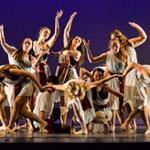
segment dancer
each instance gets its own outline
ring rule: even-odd
[[[60,101],[60,91],[55,90],[52,88],[53,89],[49,89],[49,91],[40,92],[40,94],[38,94],[33,112],[39,116],[40,118],[45,120],[50,118],[51,117],[54,106],[55,101]],[[55,85],[59,84],[58,78],[56,76],[52,75],[51,74],[48,78],[48,83],[57,84]],[[37,126],[35,127],[39,127],[40,129],[40,131],[43,127],[40,123],[40,127],[36,121],[35,123],[33,123]]]
[[[0,27],[0,39],[1,45],[4,51],[7,53],[10,63],[13,64],[17,65],[20,68],[30,71],[35,74],[36,74],[35,66],[36,64],[36,60],[34,56],[34,54],[32,50],[32,46],[33,44],[32,39],[28,38],[23,39],[22,47],[19,51],[16,47],[9,45],[6,41],[4,31],[4,27],[2,24]],[[10,95],[8,95],[8,99],[10,108],[11,111],[13,106],[14,100],[16,96],[20,91],[19,85],[8,85],[8,89],[7,86],[5,87],[6,91],[10,89]]]
[[[81,103],[85,96],[86,95],[86,91],[90,90],[90,89],[95,87],[116,77],[120,77],[120,75],[113,75],[109,77],[108,78],[93,82],[85,82],[84,80],[78,79],[74,79],[70,80],[64,84],[62,85],[54,85],[50,84],[45,86],[47,88],[53,88],[55,89],[64,91],[65,101],[67,107],[69,107],[70,105],[73,107],[73,111],[77,122],[78,121],[79,122],[81,126],[81,130],[77,132],[74,133],[77,134],[87,134],[88,132],[85,121],[85,118],[83,109]]]
[[[39,57],[41,58],[37,60],[37,66],[36,66],[38,70],[38,75],[42,85],[46,84],[46,81],[49,75],[51,74],[50,71],[47,61],[48,57],[48,55],[50,52],[50,50],[55,43],[58,37],[60,30],[59,24],[59,20],[62,16],[63,15],[63,11],[61,10],[57,12],[55,19],[55,31],[51,38],[49,39],[48,39],[50,36],[51,31],[50,30],[48,27],[44,27],[40,29],[39,34],[38,40],[33,42],[33,49],[36,57],[37,59],[41,52],[42,51],[46,51],[45,55],[42,56],[44,57]],[[42,70],[44,74],[45,72],[46,78],[44,79],[40,73]]]
[[[31,81],[34,81],[35,85],[42,91],[46,90],[45,89],[39,82],[34,74],[33,74],[28,71],[19,69],[16,65],[2,65],[4,66],[0,66],[0,82],[9,84],[13,84],[14,85],[19,83],[21,86],[22,87],[20,93],[16,96],[13,107],[12,112],[10,118],[9,124],[6,128],[6,131],[11,132],[12,132],[12,126],[14,122],[18,115],[19,114],[23,115],[26,118],[28,118],[36,121],[43,125],[43,130],[42,128],[40,132],[44,132],[44,128],[47,124],[47,122],[41,119],[33,113],[27,110],[26,105],[28,99],[32,96],[33,92],[33,82]]]
[[[139,89],[138,93],[135,93],[138,91],[134,91],[133,95],[134,101],[132,102],[133,106],[133,109],[124,123],[121,127],[121,130],[124,131],[125,131],[129,124],[137,115],[142,109],[144,109],[147,131],[146,129],[145,135],[150,135],[150,122],[149,124],[150,118],[149,120],[150,115],[148,105],[148,97],[146,93],[145,88],[149,87],[150,85],[150,67],[149,65],[143,65],[136,63],[130,63],[126,69],[123,73],[124,78],[130,70],[135,69],[137,71],[136,74],[137,81],[135,82],[137,87],[137,89]]]
[[[61,83],[68,81],[70,79],[78,78],[77,70],[76,70],[78,66],[79,66],[83,63],[84,59],[84,47],[82,38],[78,36],[73,37],[75,38],[70,38],[70,33],[72,25],[74,19],[77,14],[77,12],[74,12],[70,17],[70,18],[64,30],[63,38],[64,48],[63,50],[57,53],[59,55],[59,59],[58,66],[56,70],[56,76],[58,76]],[[66,76],[64,76],[62,78],[62,74]],[[65,73],[65,74],[63,73],[64,71]],[[55,55],[55,52],[54,53]]]
[[[120,49],[122,49],[122,53],[120,50],[120,52],[115,54],[115,57],[119,58],[121,62],[118,62],[118,60],[114,59],[114,65],[112,65],[110,60],[112,59],[113,61],[113,56],[112,58],[109,52],[102,53],[101,55],[94,57],[93,56],[89,48],[87,50],[88,59],[90,63],[97,62],[106,61],[106,64],[109,71],[109,73],[113,73],[117,71],[118,69],[118,73],[122,72],[124,69],[128,61],[129,62],[137,62],[137,58],[136,53],[134,49],[134,47],[136,47],[144,43],[147,37],[145,32],[142,28],[142,27],[137,24],[133,22],[129,22],[129,24],[137,30],[139,34],[140,35],[134,38],[128,39],[127,39],[125,35],[120,31],[118,30],[114,30],[111,34],[111,40],[118,39],[120,44]],[[134,81],[134,72],[131,73],[131,74],[127,76],[127,79],[125,79],[125,86],[124,90],[125,96],[125,101],[130,100],[128,101],[132,101],[131,90],[131,85]],[[123,115],[121,110],[122,106],[122,103],[120,103],[120,106],[117,101],[118,101],[115,97],[111,97],[111,99],[116,99],[116,103],[115,101],[113,108],[114,109],[113,114],[113,122],[115,123],[116,114],[117,114],[116,110],[120,110],[119,112],[121,116],[122,119],[121,124],[123,123]],[[110,81],[111,83],[112,88],[118,91],[123,91],[123,85],[124,83],[119,81],[115,79]],[[124,61],[125,63],[123,66],[121,65]],[[113,124],[113,130],[115,130],[115,128]],[[116,60],[116,65],[115,63]],[[108,64],[107,62],[108,60]]]
[[[92,98],[94,106],[96,112],[96,116],[92,122],[95,123],[100,123],[104,124],[105,127],[107,127],[107,132],[112,130],[110,128],[110,127],[112,116],[112,111],[110,105],[110,99],[108,98],[110,93],[114,94],[115,96],[123,98],[123,94],[115,91],[111,89],[107,83],[103,83],[105,84],[100,84],[100,85],[92,89]],[[103,67],[95,67],[92,72],[90,72],[84,68],[81,68],[80,73],[81,77],[88,76],[92,82],[99,80],[105,79],[105,74],[106,66],[104,71]],[[97,132],[101,132],[103,131],[99,131]]]

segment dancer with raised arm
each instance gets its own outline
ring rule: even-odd
[[[110,52],[105,52],[98,56],[94,57],[93,56],[90,50],[90,48],[87,48],[87,53],[89,62],[92,63],[97,63],[102,61],[106,61],[106,63],[109,73],[121,73],[125,68],[127,63],[130,62],[137,62],[137,58],[136,53],[134,49],[134,47],[136,47],[140,45],[146,41],[147,36],[145,32],[142,27],[137,24],[133,22],[129,22],[129,24],[137,30],[139,34],[140,35],[134,38],[128,39],[127,38],[122,32],[118,30],[114,30],[111,34],[111,40],[118,39],[120,44],[120,48],[121,50],[118,54],[117,50],[113,58],[111,54],[110,56]],[[134,71],[128,75],[125,80],[125,85],[124,89],[125,97],[124,96],[125,102],[130,101],[132,102],[132,94],[130,89],[134,87],[132,86],[131,86],[134,81],[135,77],[134,75]],[[123,115],[121,110],[123,103],[119,103],[121,104],[119,105],[116,98],[111,96],[111,99],[116,99],[116,102],[115,102],[113,107],[114,111],[113,116],[114,120],[113,122],[115,123],[116,114],[116,110],[120,109],[119,110],[122,119],[121,124],[123,123]],[[113,89],[119,91],[123,91],[123,83],[122,81],[120,85],[120,81],[116,79],[109,81],[112,83],[110,83]],[[119,58],[120,62],[115,58],[115,57]],[[114,125],[112,126],[113,130],[115,130]],[[123,66],[120,64],[124,63],[125,61],[125,63]],[[114,65],[110,64],[113,63],[110,61],[113,61]]]

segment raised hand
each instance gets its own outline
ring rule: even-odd
[[[139,28],[140,27],[137,23],[133,22],[128,22],[131,27],[135,28]]]
[[[70,17],[72,20],[77,14],[77,12],[73,12],[73,13]]]
[[[83,39],[83,43],[86,48],[86,49],[90,49],[91,42],[88,40],[87,43],[85,39]]]
[[[4,27],[3,25],[0,25],[0,31],[3,31]]]
[[[62,17],[63,13],[63,11],[61,10],[59,11],[57,11],[56,15],[56,19],[60,19]]]

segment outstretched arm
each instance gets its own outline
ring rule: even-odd
[[[122,78],[122,75],[115,74],[106,78],[102,79],[101,80],[92,82],[92,84],[97,84],[95,85],[103,84],[108,81],[114,78],[118,77]]]
[[[105,60],[107,56],[107,52],[100,54],[99,56],[93,57],[90,47],[90,45],[89,40],[87,43],[84,39],[83,41],[84,45],[85,45],[88,59],[90,63],[97,63]]]
[[[47,40],[47,43],[49,47],[49,49],[54,45],[57,39],[60,32],[59,20],[63,14],[63,11],[61,10],[59,11],[58,11],[56,16],[55,19],[55,30],[54,34],[49,40],[48,42]]]
[[[48,88],[52,88],[56,90],[65,91],[67,89],[62,85],[58,85],[50,84],[46,84],[48,85],[43,86],[48,89]]]
[[[125,76],[126,76],[128,72],[134,68],[135,69],[144,75],[148,77],[150,77],[150,71],[143,66],[143,65],[136,63],[129,63],[122,75]]]
[[[0,39],[1,45],[4,50],[8,55],[12,55],[13,52],[17,51],[17,49],[15,47],[11,46],[10,45],[6,43],[4,32],[4,28],[2,24],[0,27]]]
[[[124,95],[122,93],[112,90],[107,84],[105,87],[105,90],[120,98],[124,98]]]
[[[63,41],[64,39],[64,47],[67,47],[69,42],[70,34],[72,23],[74,18],[77,14],[77,12],[74,12],[70,17],[70,18],[64,30]]]
[[[28,77],[33,80],[31,81],[34,81],[35,85],[41,90],[39,91],[45,91],[45,89],[40,83],[36,76],[30,72],[25,70],[17,69],[13,68],[8,70],[10,71],[10,72],[15,75]]]
[[[115,74],[111,76],[100,80],[88,83],[85,84],[86,88],[87,90],[88,88],[88,90],[97,86],[101,84],[103,84],[108,81],[116,77],[118,77],[122,78],[122,75]]]
[[[143,28],[134,22],[129,22],[130,25],[138,31],[139,35],[138,37],[132,38],[128,40],[134,45],[132,46],[137,47],[144,43],[146,41],[147,37],[146,33]]]

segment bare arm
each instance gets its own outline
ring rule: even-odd
[[[81,79],[84,79],[85,74],[87,76],[92,80],[93,80],[93,77],[91,73],[86,69],[81,67],[80,69],[80,73],[79,74],[81,75],[79,75]]]
[[[135,69],[144,75],[148,77],[150,77],[150,72],[144,67],[143,66],[143,65],[136,63],[129,63],[122,75],[125,76],[126,76],[128,72],[134,68]]]
[[[81,52],[77,51],[69,50],[68,53],[71,57],[72,56],[77,62],[79,60],[81,56]]]
[[[64,65],[63,69],[59,77],[59,81],[60,83],[64,83],[67,76],[68,75],[69,67],[68,65]]]
[[[10,72],[15,75],[21,76],[21,75],[26,77],[30,77],[28,78],[32,79],[33,82],[34,80],[35,85],[41,90],[39,91],[44,91],[45,89],[44,88],[40,83],[36,76],[28,71],[24,70],[17,69],[11,68],[13,69],[9,69]]]
[[[95,85],[103,84],[108,81],[114,78],[119,77],[120,77],[121,79],[122,75],[115,74],[110,76],[109,77],[102,79],[101,80],[92,82],[91,84],[97,84]]]
[[[17,68],[16,65],[10,64],[6,64],[8,65],[4,65],[0,66],[0,71],[10,70],[8,69],[12,68]]]
[[[146,33],[142,27],[137,24],[133,22],[129,22],[130,25],[138,31],[139,35],[138,37],[132,38],[128,40],[133,44],[134,47],[137,47],[144,43],[146,41],[147,37]]]
[[[36,68],[39,64],[41,61],[43,57],[43,55],[48,53],[48,49],[47,51],[40,51],[40,54],[36,57],[32,57],[31,62],[33,68]]]
[[[58,52],[52,51],[49,53],[55,56],[55,57],[59,57],[61,53],[61,51],[56,51]]]
[[[118,92],[117,92],[113,90],[107,85],[105,86],[105,90],[120,98],[124,98],[124,95],[122,93]]]
[[[55,20],[55,30],[54,34],[47,42],[47,43],[49,47],[49,49],[54,45],[58,37],[60,31],[59,20],[61,17],[63,13],[63,12],[61,9],[59,12],[58,10]]]
[[[63,41],[64,39],[64,47],[67,47],[68,45],[69,40],[70,36],[70,33],[73,20],[77,13],[78,12],[74,12],[70,17],[70,18],[64,30]]]
[[[107,56],[107,52],[105,52],[101,54],[98,56],[93,57],[93,55],[90,48],[90,45],[89,40],[87,43],[84,39],[83,41],[84,45],[85,45],[88,59],[90,63],[97,63],[103,61],[105,61]]]
[[[54,88],[56,90],[65,91],[67,89],[62,85],[56,85],[52,84],[48,84],[43,87],[48,88]]]
[[[115,74],[111,76],[100,80],[88,83],[85,84],[86,88],[87,90],[88,88],[88,90],[97,86],[101,84],[103,84],[108,81],[116,77],[121,77],[122,79],[122,75]]]
[[[0,39],[1,45],[4,50],[8,55],[12,55],[13,52],[17,51],[17,49],[15,47],[11,46],[10,45],[6,43],[6,41],[4,33],[3,25],[1,25],[0,28]]]

